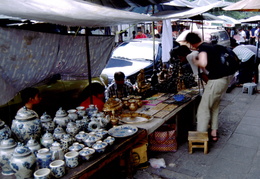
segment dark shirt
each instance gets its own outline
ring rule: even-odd
[[[198,48],[199,48],[199,52],[206,52],[207,54],[207,64],[206,68],[209,73],[208,76],[209,79],[217,79],[221,78],[225,76],[227,76],[225,71],[221,70],[223,69],[223,64],[221,62],[221,54],[217,52],[217,51],[213,45],[208,43],[203,42]]]

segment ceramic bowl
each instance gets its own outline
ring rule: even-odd
[[[100,140],[98,141],[94,144],[93,144],[92,148],[93,147],[97,153],[103,153],[105,150],[108,144],[105,142],[103,142]]]
[[[82,131],[80,131],[75,137],[77,141],[81,143],[81,141],[82,143],[84,138],[85,140],[88,136],[88,134],[86,132]]]
[[[105,142],[109,145],[111,146],[114,142],[115,140],[115,138],[111,136],[108,136],[105,140],[104,138],[104,142]]]
[[[79,155],[81,159],[86,161],[90,160],[93,156],[95,152],[95,149],[87,147],[84,147],[79,153]]]

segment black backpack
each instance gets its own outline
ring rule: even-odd
[[[233,51],[231,48],[216,44],[217,45],[214,45],[216,49],[219,53],[220,54],[221,62],[223,66],[223,70],[225,70],[227,74],[227,75],[231,75],[235,73],[235,72],[239,70],[239,60],[237,56]]]

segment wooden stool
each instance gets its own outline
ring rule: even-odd
[[[189,131],[188,134],[189,148],[189,152],[191,155],[193,148],[204,148],[204,154],[207,154],[208,152],[208,140],[209,142],[208,132]],[[199,143],[204,143],[202,144],[197,144]]]

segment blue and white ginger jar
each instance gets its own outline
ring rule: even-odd
[[[41,146],[38,141],[34,139],[31,137],[31,139],[27,142],[26,146],[31,150],[33,154],[35,154],[36,157],[36,154],[39,149],[41,149]]]
[[[51,146],[54,141],[54,137],[52,133],[50,133],[47,131],[42,137],[40,140],[41,144],[45,147],[47,148],[51,147]]]
[[[28,109],[24,106],[23,108],[19,109],[16,115],[14,120],[12,122],[11,129],[12,131],[20,142],[27,143],[30,138],[32,137],[37,140],[40,139],[41,133],[41,121],[36,117],[38,116],[36,112],[32,110]]]
[[[11,157],[10,162],[10,166],[15,173],[16,179],[19,179],[32,178],[35,167],[36,162],[36,158],[35,156],[28,147],[24,146],[22,143],[18,143],[18,145],[15,149]]]
[[[6,125],[4,121],[0,120],[0,141],[6,138],[12,137],[11,136],[11,129]]]
[[[56,113],[54,119],[55,124],[61,126],[62,128],[66,128],[67,123],[69,122],[69,118],[67,112],[60,107],[58,111]]]
[[[49,131],[47,132],[53,133],[56,126],[50,115],[48,115],[45,111],[41,117],[40,116],[41,124],[43,131],[44,132]]]
[[[5,175],[13,175],[15,173],[10,166],[10,159],[12,155],[12,154],[15,149],[17,145],[17,144],[13,138],[6,138],[0,142],[0,165],[2,169],[2,174]]]

